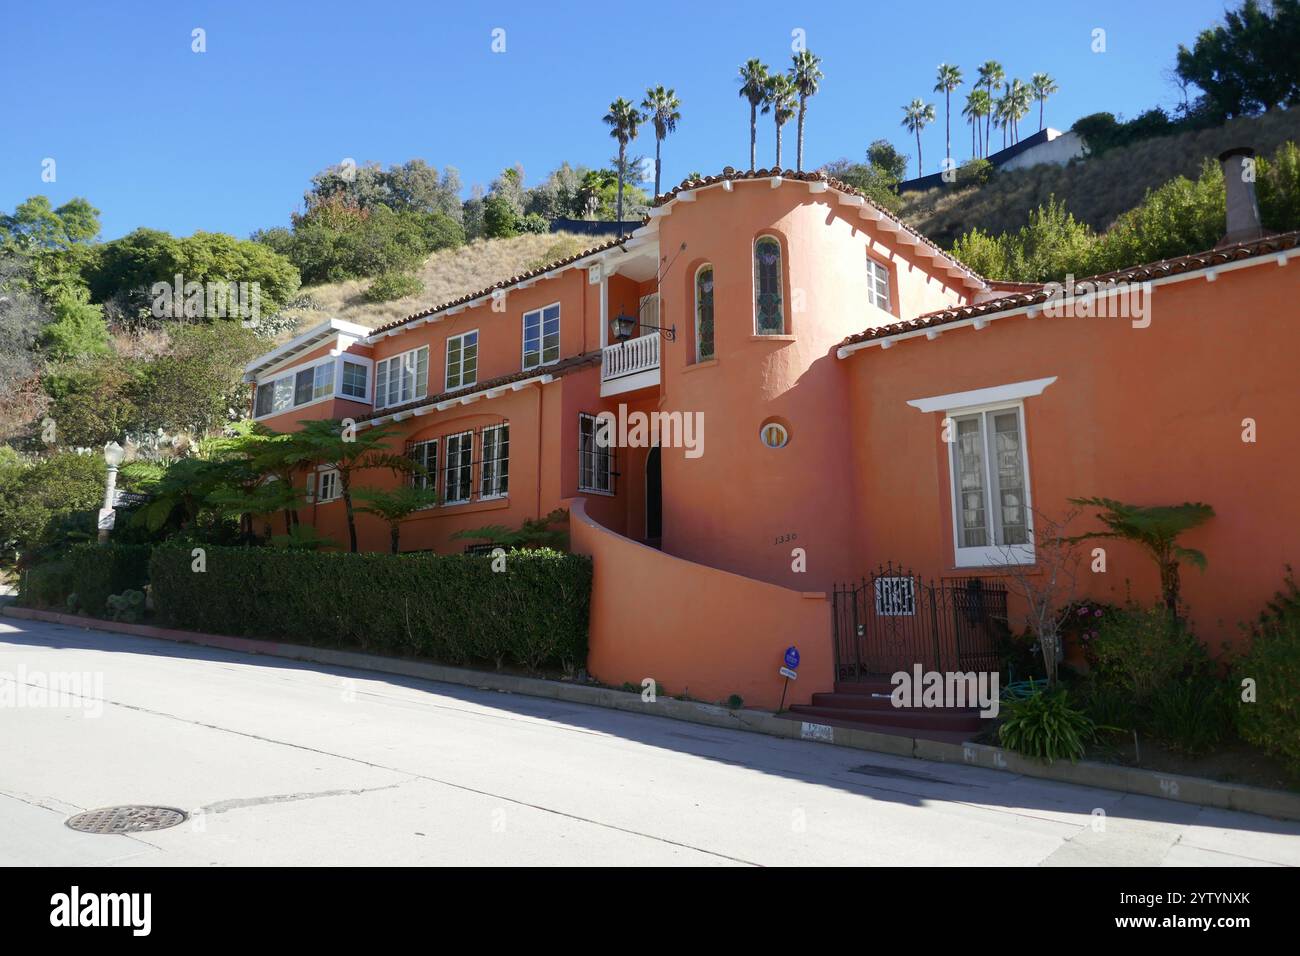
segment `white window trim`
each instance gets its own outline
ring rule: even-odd
[[[546,310],[555,307],[560,311],[557,317],[557,336],[562,336],[562,302],[558,300],[546,305],[524,312],[521,317],[521,370],[527,371],[548,366],[559,362],[563,353],[562,341],[557,344],[557,358],[547,361],[540,361],[533,365],[527,365],[526,360],[527,320],[529,315],[539,314],[539,347],[538,351],[539,359],[544,355],[544,342],[545,336],[544,327],[545,319],[544,314]]]
[[[878,310],[892,316],[893,312],[892,270],[888,266],[867,252],[866,257],[868,288],[868,303]],[[874,300],[875,278],[873,272],[873,267],[882,270],[884,274],[886,302],[883,307]]]
[[[1026,532],[1028,543],[1023,545],[994,545],[979,547],[961,547],[959,515],[954,457],[956,435],[954,429],[951,441],[945,444],[948,478],[948,493],[951,511],[955,566],[961,568],[983,568],[1008,564],[1031,565],[1036,562],[1034,524],[1026,422],[1023,402],[1018,401],[997,401],[979,405],[954,407],[943,410],[947,419],[1010,409],[1016,409],[1020,433],[1026,516]],[[986,505],[990,534],[994,533],[992,523],[994,512],[990,496],[993,490],[991,449],[986,445],[984,455]]]
[[[342,492],[341,479],[337,468],[323,467],[318,470],[316,481],[317,494],[314,501],[318,504],[325,504],[342,499]],[[333,496],[326,498],[323,493],[325,480],[327,475],[333,475],[335,487],[338,493]]]
[[[424,394],[418,394],[420,383],[417,378],[413,383],[412,395],[406,402],[415,401],[428,396],[428,381],[430,369],[431,350],[428,345],[421,345],[375,361],[372,376],[374,384],[372,393],[376,401],[378,397],[378,367],[394,361],[399,361],[406,356],[423,350],[429,352],[429,357],[426,357],[426,370],[424,382]],[[375,405],[375,409],[393,407],[405,403],[400,400],[395,402],[386,400],[384,406]],[[416,365],[418,369],[418,358]]]
[[[713,352],[709,359],[703,359],[701,352],[700,316],[699,297],[699,284],[700,274],[706,270],[714,273],[714,289],[716,293],[716,274],[711,263],[700,264],[695,273],[692,288],[692,296],[694,300],[695,330],[695,362],[714,361],[717,355],[716,328],[716,299],[714,303],[714,331]]]
[[[454,336],[450,336],[446,341],[444,364],[444,390],[449,391],[476,386],[478,382],[477,374],[478,370],[478,359],[479,329],[472,329]],[[474,381],[464,381],[464,339],[470,335],[476,336],[476,355]],[[461,381],[459,385],[453,387],[450,383],[450,375],[451,363],[450,359],[452,342],[461,340],[461,359],[459,369],[461,373]]]
[[[339,365],[336,385],[337,397],[349,401],[372,404],[373,400],[375,379],[373,360],[365,357],[343,354],[338,357]],[[363,366],[366,370],[366,387],[365,394],[360,397],[348,394],[343,392],[343,366],[344,362]]]
[[[616,492],[611,490],[604,490],[593,487],[584,486],[582,482],[582,448],[583,440],[582,427],[585,419],[592,419],[592,440],[595,444],[595,427],[601,420],[601,416],[579,411],[578,420],[578,439],[579,463],[577,485],[580,492],[609,497],[616,497]],[[609,447],[611,453],[607,459],[607,469],[606,473],[607,483],[611,488],[615,487],[614,482],[614,471],[615,465],[613,451],[614,447],[611,443]],[[610,438],[613,439],[613,423],[605,425],[610,431]],[[593,453],[592,474],[595,478],[595,461]]]
[[[906,404],[926,413],[940,411],[962,411],[968,407],[983,406],[998,403],[1005,403],[1039,395],[1057,379],[1056,375],[1051,377],[929,397],[910,400]]]
[[[488,501],[504,499],[509,498],[508,481],[509,457],[508,444],[506,457],[502,460],[506,463],[507,475],[507,489],[490,494],[485,493],[484,484],[484,477],[485,467],[488,461],[486,451],[486,436],[488,432],[500,431],[504,430],[508,433],[509,422],[502,422],[494,425],[484,426],[479,432],[480,457],[479,464],[479,501]],[[497,478],[499,484],[500,478],[499,474]],[[471,440],[471,449],[474,444]]]
[[[330,362],[335,363],[331,390],[322,396],[300,404],[292,404],[288,408],[253,416],[253,421],[261,421],[303,409],[327,401],[338,399],[369,404],[374,378],[374,372],[371,360],[360,356],[343,356],[330,353],[307,363],[280,370],[254,382],[253,410],[256,411],[257,392],[263,385],[272,384],[282,379],[288,378],[294,380],[296,390],[296,376],[302,372]],[[367,378],[368,384],[368,393],[366,398],[362,399],[342,393],[342,365],[344,361],[368,366]]]
[[[787,311],[790,306],[784,296],[784,282],[786,271],[785,250],[778,235],[767,233],[762,233],[754,237],[751,246],[749,264],[751,279],[751,290],[750,303],[752,315],[752,328],[754,336],[775,337],[788,334],[785,330],[790,327]],[[780,332],[763,332],[758,327],[758,277],[756,265],[757,244],[765,239],[772,239],[777,245],[780,260],[778,264],[778,282],[781,294],[781,313],[782,327]]]
[[[442,436],[442,446],[440,450],[444,456],[444,461],[440,463],[441,473],[440,490],[442,507],[469,504],[474,500],[473,461],[475,431],[471,429]],[[451,499],[448,495],[451,465],[450,440],[464,437],[469,437],[470,457],[470,462],[468,466],[464,466],[469,472],[470,479],[468,483],[469,492],[466,498]],[[457,457],[461,452],[458,448]],[[458,471],[461,466],[457,465]]]

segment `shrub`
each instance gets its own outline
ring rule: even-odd
[[[1150,608],[1132,607],[1103,618],[1091,645],[1096,662],[1098,680],[1108,683],[1124,692],[1139,706],[1147,704],[1156,695],[1180,680],[1202,672],[1208,663],[1204,647],[1183,623],[1175,619],[1162,604]]]
[[[169,625],[204,631],[424,656],[454,664],[477,663],[509,664],[534,669],[547,665],[571,668],[585,663],[592,568],[588,558],[543,550],[509,552],[504,573],[494,573],[490,557],[415,554],[399,555],[293,551],[280,549],[208,547],[205,573],[191,570],[191,552],[185,548],[156,548],[151,565],[152,594],[158,617]]]
[[[1026,756],[1051,762],[1062,757],[1074,761],[1084,754],[1088,744],[1096,740],[1098,727],[1091,718],[1070,704],[1067,690],[1060,688],[1035,694],[1019,700],[1006,700],[1001,703],[1003,718],[998,730],[999,744]]]
[[[19,599],[22,605],[36,607],[68,607],[73,602],[77,611],[103,617],[109,610],[108,598],[129,590],[141,590],[148,581],[151,547],[144,545],[130,545],[85,543],[72,546],[59,560],[32,567],[22,578],[22,588]],[[70,602],[75,593],[76,601]]]
[[[1247,679],[1254,681],[1255,697],[1253,702],[1243,701],[1237,708],[1238,730],[1243,738],[1286,760],[1295,773],[1300,774],[1300,591],[1289,568],[1284,586],[1252,629],[1252,644],[1249,653],[1238,661],[1234,670],[1234,691]]]
[[[1198,674],[1178,681],[1162,689],[1151,701],[1151,732],[1172,749],[1190,754],[1200,754],[1208,751],[1221,741],[1229,730],[1228,688],[1223,681],[1209,674]]]
[[[957,183],[958,187],[979,186],[986,185],[994,176],[995,168],[989,160],[982,158],[973,158],[961,164],[957,171]]]
[[[107,598],[106,605],[110,618],[114,621],[120,621],[130,623],[137,623],[143,615],[145,603],[145,594],[142,590],[129,589],[119,594],[111,595]]]
[[[365,300],[371,302],[385,302],[418,294],[424,290],[424,284],[420,278],[410,273],[393,271],[383,273],[374,279],[364,294]]]

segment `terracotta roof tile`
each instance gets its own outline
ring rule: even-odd
[[[1250,258],[1300,247],[1300,231],[1294,231],[1137,266],[1076,280],[1076,284],[1095,281],[1136,282],[1148,281]],[[921,315],[916,318],[866,330],[847,337],[840,343],[841,347],[982,316],[1008,311],[1046,302],[1050,294],[1039,284],[1024,284],[1037,291],[1015,292],[978,304],[944,309]]]

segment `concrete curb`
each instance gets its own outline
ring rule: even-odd
[[[1292,820],[1300,820],[1300,794],[1088,761],[1045,764],[997,747],[974,743],[956,744],[787,719],[768,712],[744,709],[735,711],[718,705],[665,698],[643,703],[639,694],[615,689],[481,671],[384,656],[102,620],[8,605],[0,609],[4,616],[114,632],[294,660],[358,669],[658,716],[705,725],[945,763],[957,763],[1032,777]]]

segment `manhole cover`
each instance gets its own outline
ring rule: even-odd
[[[182,823],[188,816],[182,811],[165,807],[131,805],[96,809],[77,814],[67,820],[66,825],[73,830],[99,834],[118,834],[165,829]]]

